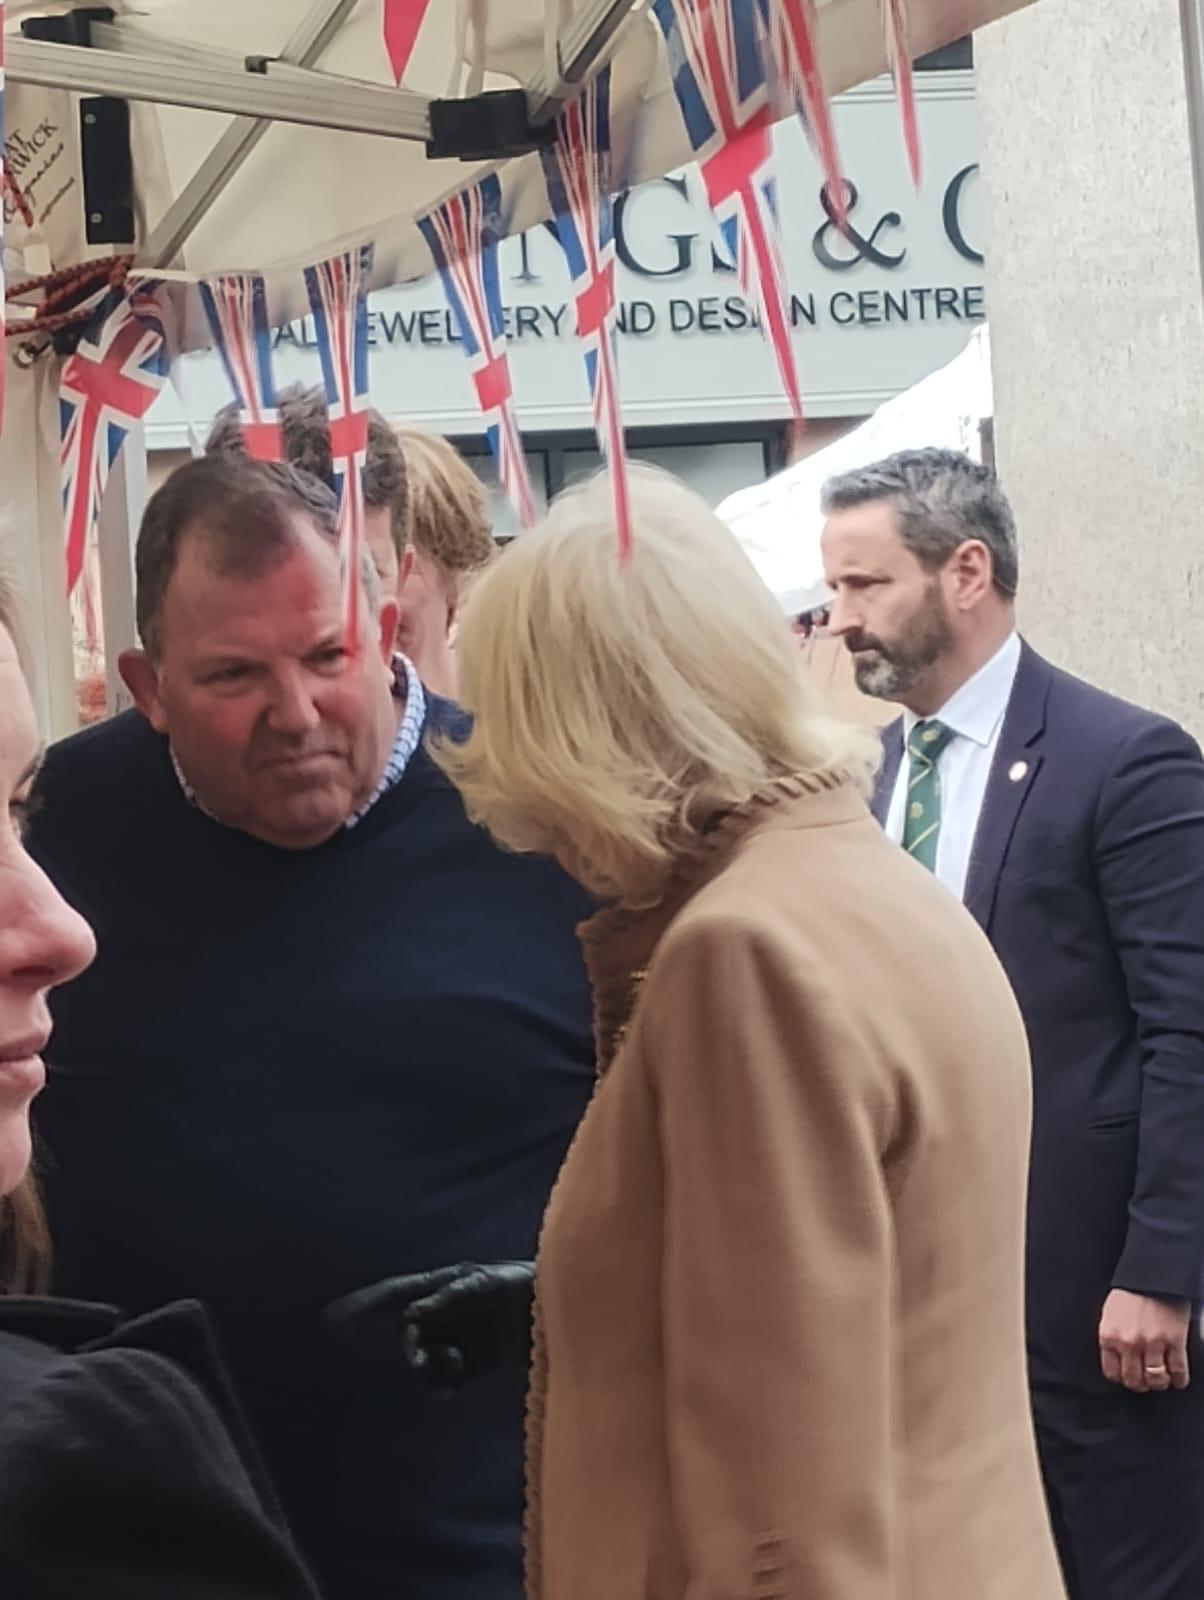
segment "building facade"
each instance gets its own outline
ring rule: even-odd
[[[997,464],[1017,510],[1021,537],[1021,621],[1029,637],[1060,663],[1116,692],[1167,713],[1204,738],[1204,544],[1200,529],[1204,489],[1204,297],[1200,260],[1202,24],[1200,0],[1042,0],[987,30],[976,41],[981,108]]]

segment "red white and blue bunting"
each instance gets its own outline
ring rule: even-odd
[[[466,353],[472,363],[472,376],[489,443],[497,464],[499,484],[512,504],[521,528],[530,527],[535,519],[535,502],[515,409],[506,340],[498,261],[498,246],[502,231],[500,180],[492,174],[419,220],[419,226],[431,251]]]
[[[261,276],[241,274],[222,276],[199,285],[201,299],[213,339],[231,385],[239,412],[248,457],[263,461],[281,461],[284,453],[272,367],[272,332],[267,311],[265,285]]]
[[[833,118],[822,78],[816,0],[652,0],[651,9],[665,39],[676,95],[709,200],[744,289],[773,352],[783,391],[796,418],[803,414],[771,167],[773,122],[787,90],[799,110],[823,168],[828,214],[843,224],[847,199]],[[611,475],[620,558],[632,550],[631,510],[618,378],[609,69],[604,69],[563,110],[542,160],[555,231],[568,263],[599,445]],[[131,427],[144,418],[165,382],[169,357],[154,283],[108,290],[60,378],[67,590],[79,585],[109,473]],[[524,528],[534,520],[535,504],[515,409],[498,266],[498,245],[505,231],[502,182],[491,174],[419,220],[463,341],[499,480]],[[370,243],[304,270],[329,415],[331,455],[340,502],[339,521],[349,636],[358,638],[369,390],[367,289],[374,255]],[[276,461],[284,455],[272,361],[274,338],[263,278],[235,273],[200,284],[200,299],[237,402],[250,457]],[[905,0],[880,0],[911,174],[918,184],[921,160]],[[382,0],[382,37],[397,82],[407,70],[431,0]],[[0,120],[3,112],[3,4],[0,0]]]
[[[382,13],[382,36],[395,84],[401,84],[431,0],[383,0]]]
[[[599,446],[611,478],[620,560],[628,559],[632,537],[627,461],[618,385],[612,188],[610,166],[609,69],[604,69],[565,109],[557,123],[553,148],[541,152],[557,237],[567,260],[575,300],[577,336],[582,342]]]
[[[359,635],[360,570],[365,510],[362,477],[367,451],[368,415],[368,333],[367,288],[374,253],[370,243],[304,270],[320,357],[327,404],[332,463],[339,500],[339,533],[342,558],[346,619],[349,647],[354,647]]]
[[[902,123],[905,146],[912,178],[918,188],[921,180],[921,155],[914,87],[907,4],[907,0],[882,0],[888,56],[893,74]]]
[[[792,340],[789,298],[777,220],[772,168],[772,116],[766,71],[765,40],[757,0],[654,0],[653,12],[665,36],[678,101],[709,200],[735,264],[744,293],[757,310],[777,364],[782,387],[796,419],[802,420],[800,387]]]
[[[818,42],[818,21],[815,0],[760,0],[760,10],[774,72],[790,90],[809,138],[819,160],[835,220],[841,227],[847,222],[847,198],[834,121],[820,66]]]
[[[168,360],[163,319],[154,299],[155,283],[142,281],[134,288],[113,289],[105,296],[73,354],[64,363],[60,380],[61,461],[64,509],[67,590],[70,595],[80,580],[106,482],[132,427],[143,420],[166,383]]]

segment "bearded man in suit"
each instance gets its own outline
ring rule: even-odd
[[[1199,1600],[1204,1594],[1204,1369],[1194,1309],[1204,1260],[1204,763],[1193,739],[1173,722],[1115,698],[1047,663],[1016,633],[1017,545],[1013,513],[994,475],[953,450],[910,451],[831,479],[824,489],[824,561],[834,598],[830,627],[850,651],[859,688],[905,708],[888,730],[874,808],[889,835],[960,897],[988,934],[1011,980],[1027,1023],[1035,1077],[1028,1241],[1028,1332],[1031,1393],[1049,1508],[1071,1600]]]

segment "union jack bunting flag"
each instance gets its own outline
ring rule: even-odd
[[[529,527],[535,519],[535,503],[515,410],[506,344],[498,262],[498,242],[501,235],[501,183],[493,174],[418,221],[430,249],[472,367],[472,375],[489,442],[498,466],[499,483],[513,505],[521,527]]]
[[[199,284],[202,302],[216,348],[219,353],[237,403],[248,455],[254,460],[275,461],[283,460],[283,446],[272,367],[272,332],[268,320],[264,280],[256,275],[227,275]]]
[[[144,418],[166,382],[169,364],[162,316],[154,300],[155,285],[146,279],[132,289],[113,289],[105,298],[73,354],[65,361],[60,378],[61,455],[65,526],[67,587],[70,594],[78,583],[108,477],[131,428]]]
[[[395,84],[401,83],[431,0],[383,0],[382,17],[382,33]]]
[[[368,339],[367,288],[373,257],[373,245],[367,244],[304,270],[321,363],[328,413],[332,464],[339,501],[339,531],[342,554],[346,622],[350,646],[358,640],[361,554],[363,546],[364,501],[362,477],[367,455]]]
[[[847,197],[833,117],[820,66],[816,0],[759,0],[761,19],[774,73],[787,85],[798,108],[802,122],[821,165],[833,215],[839,226],[847,222]]]
[[[911,175],[918,188],[921,178],[921,156],[910,46],[907,0],[882,0],[888,53],[892,68],[903,128],[904,139]]]
[[[711,206],[736,265],[744,295],[756,306],[775,357],[784,390],[796,417],[801,420],[801,398],[792,342],[788,292],[779,239],[772,174],[772,125],[760,0],[654,0],[653,12],[665,36],[676,94]]]
[[[617,378],[613,210],[610,185],[609,69],[603,69],[565,109],[556,125],[554,146],[541,152],[557,237],[566,257],[575,298],[577,336],[582,340],[599,446],[610,472],[621,561],[630,555],[632,536],[627,461]]]

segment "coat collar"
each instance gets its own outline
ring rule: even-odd
[[[0,1332],[34,1340],[65,1352],[72,1352],[83,1346],[110,1336],[120,1324],[120,1312],[107,1304],[40,1296],[13,1295],[0,1297]]]
[[[118,1309],[108,1304],[55,1297],[14,1295],[0,1297],[0,1332],[35,1340],[67,1353],[107,1347],[141,1348],[168,1355],[195,1371],[221,1367],[203,1309],[198,1302],[184,1299],[126,1321]]]
[[[618,902],[596,913],[578,928],[593,993],[595,1043],[599,1075],[605,1071],[620,1045],[646,970],[664,930],[690,899],[726,866],[747,839],[770,831],[828,825],[866,818],[865,803],[853,781],[841,773],[788,775],[772,781],[740,805],[716,817],[704,834],[683,851],[658,892],[647,900]]]
[[[167,1359],[200,1386],[227,1428],[266,1510],[283,1528],[284,1520],[271,1485],[211,1335],[203,1308],[197,1301],[179,1301],[124,1322],[118,1309],[104,1304],[48,1297],[0,1296],[0,1341],[7,1335],[67,1355],[108,1350],[141,1351]]]

